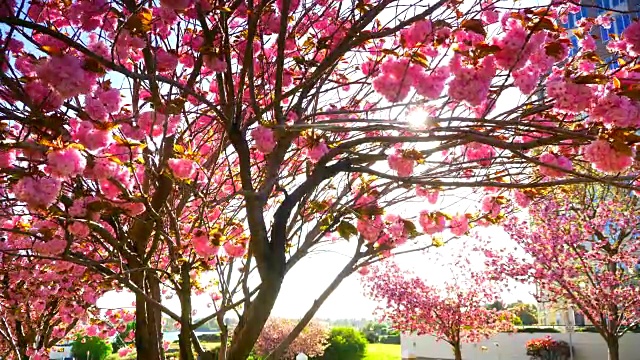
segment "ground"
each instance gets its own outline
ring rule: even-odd
[[[367,344],[367,354],[364,360],[401,360],[401,350],[400,345],[386,344]],[[122,358],[115,354],[110,355],[106,360],[135,360],[136,358],[135,352],[129,355],[129,356]],[[177,359],[177,353],[178,347],[176,343],[172,343],[169,350],[167,358],[170,359],[174,353]],[[216,343],[202,342],[203,346],[210,349],[214,348],[220,344]]]
[[[400,345],[388,344],[367,344],[367,354],[364,360],[401,360],[401,349]]]

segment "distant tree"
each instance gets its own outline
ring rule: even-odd
[[[461,347],[462,342],[476,342],[499,332],[513,328],[511,321],[513,314],[507,311],[500,311],[493,309],[487,309],[486,304],[496,298],[497,287],[481,274],[471,274],[467,281],[461,280],[439,287],[426,284],[422,279],[403,273],[396,265],[391,265],[386,268],[373,268],[364,280],[368,295],[374,299],[384,303],[384,307],[380,309],[383,319],[390,322],[393,327],[401,331],[422,334],[430,334],[450,344],[456,360],[462,360]]]
[[[500,300],[497,300],[492,303],[488,305],[487,304],[487,309],[492,310],[501,311],[506,309],[506,306],[504,302]]]
[[[523,325],[523,320],[522,322],[521,318],[516,315],[515,314],[512,318],[512,324],[516,326],[520,326]]]
[[[508,304],[507,308],[522,320],[522,325],[528,326],[529,325],[534,325],[538,323],[537,318],[537,309],[535,305],[523,303],[522,301],[517,301],[519,302]]]
[[[365,326],[361,328],[361,332],[366,336],[368,343],[375,343],[380,342],[381,337],[389,335],[390,328],[388,324],[374,321],[369,321]]]
[[[366,351],[367,342],[363,334],[354,328],[350,327],[334,327],[331,331],[329,338],[329,344],[325,350],[322,359],[329,360],[333,360],[337,359],[344,360],[359,360],[364,358]]]
[[[79,337],[73,342],[72,349],[72,354],[75,359],[82,360],[105,360],[112,351],[111,346],[101,338],[96,336],[89,336],[87,337]]]
[[[634,196],[630,192],[597,186],[575,186],[560,188],[530,205],[527,219],[513,217],[504,224],[505,230],[523,252],[483,251],[490,259],[487,264],[496,273],[527,283],[534,283],[549,296],[549,300],[555,303],[569,303],[590,321],[607,344],[610,360],[620,360],[619,338],[632,328],[640,323],[640,300],[637,282],[639,272],[637,255],[640,251],[640,197]]]
[[[303,353],[311,357],[318,357],[323,355],[328,337],[328,329],[318,322],[312,321],[306,326],[288,347],[280,359],[287,360],[294,359],[297,354]],[[298,323],[298,321],[286,319],[269,319],[265,325],[257,341],[255,349],[258,356],[267,356],[291,333]]]

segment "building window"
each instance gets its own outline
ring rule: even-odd
[[[606,8],[604,9],[598,9],[598,13],[603,13],[607,11],[606,9],[609,9],[617,7],[621,5],[623,5],[628,1],[624,0],[597,0],[595,4],[599,7]]]
[[[609,34],[614,34],[620,36],[623,32],[631,23],[631,16],[628,14],[622,14],[612,18],[612,22],[609,29],[602,27],[600,29],[601,37],[603,42],[607,42],[610,38]]]
[[[578,52],[579,51],[579,47],[578,40],[576,36],[570,36],[570,40],[572,45],[569,51],[569,56],[571,57],[575,56]]]

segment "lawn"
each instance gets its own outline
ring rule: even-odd
[[[167,359],[177,359],[179,352],[179,347],[176,342],[172,342],[169,347],[166,353]],[[136,360],[137,356],[135,352],[132,353],[125,357],[121,357],[116,354],[111,354],[106,360]],[[205,349],[210,350],[214,349],[220,345],[220,343],[202,341],[201,344]]]
[[[367,353],[364,360],[401,360],[401,349],[400,345],[388,344],[367,344]],[[116,354],[112,354],[107,360],[135,360],[136,358],[135,352],[124,358],[122,358]],[[166,357],[171,358],[171,356],[177,356],[177,344],[172,343]],[[204,348],[212,349],[219,345],[219,343],[213,343],[203,342]]]
[[[401,360],[401,349],[400,345],[388,344],[367,344],[367,352],[366,356],[364,360]]]

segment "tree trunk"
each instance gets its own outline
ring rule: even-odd
[[[453,345],[454,357],[455,360],[462,360],[462,355],[460,345],[459,343]]]
[[[179,336],[178,334],[179,350],[179,354],[180,360],[194,360],[194,356],[193,351],[191,339],[191,331],[189,326],[181,326]]]
[[[150,306],[148,306],[144,296],[136,293],[136,316],[135,339],[136,350],[138,359],[161,360],[157,336],[151,336],[150,333],[156,331],[156,325],[150,322],[148,311],[151,311]],[[144,279],[144,273],[138,271],[131,274],[134,284],[147,293],[148,287]]]
[[[181,288],[178,294],[181,305],[181,325],[179,337],[180,360],[194,360],[193,351],[191,320],[192,307],[191,300],[191,287],[190,268],[189,264],[185,263],[181,265]]]
[[[615,336],[607,340],[608,354],[608,360],[620,360],[619,351],[619,339]]]
[[[227,356],[227,360],[246,360],[259,336],[270,314],[278,295],[283,281],[284,271],[274,274],[270,274],[269,278],[265,279],[262,284],[261,288],[255,298],[245,310],[246,317],[244,323],[239,324],[232,338],[232,344]]]
[[[160,308],[151,304],[147,304],[147,312],[150,336],[152,344],[157,344],[158,352],[160,359],[165,359],[162,328],[162,313]],[[148,288],[152,298],[160,301],[161,297],[161,292],[158,279],[155,273],[147,273],[146,277]]]
[[[217,360],[226,360],[227,356],[226,357],[227,352],[229,337],[229,330],[224,320],[224,314],[220,313],[217,317],[217,322],[220,329],[221,330],[220,335],[220,347],[217,356]]]

